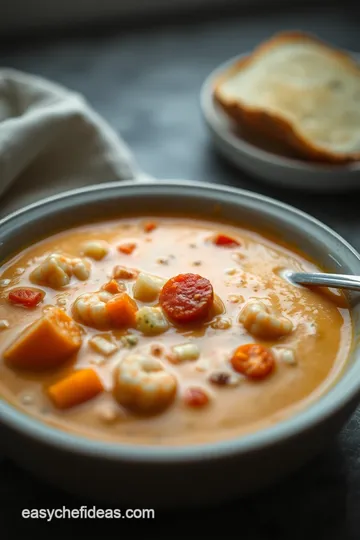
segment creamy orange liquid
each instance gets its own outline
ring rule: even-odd
[[[326,391],[340,373],[347,359],[352,337],[351,319],[348,309],[339,307],[327,296],[306,289],[292,286],[278,276],[280,267],[309,271],[320,269],[300,255],[255,233],[226,225],[181,218],[173,219],[160,217],[156,220],[158,227],[150,233],[143,232],[144,218],[96,224],[66,231],[28,248],[6,263],[0,270],[0,280],[11,279],[10,284],[0,289],[0,318],[9,321],[9,328],[0,331],[0,355],[28,324],[36,320],[47,306],[66,300],[65,310],[71,316],[71,305],[79,294],[98,290],[110,277],[115,265],[124,265],[166,278],[189,272],[199,274],[209,279],[225,307],[224,316],[231,322],[229,329],[214,329],[214,320],[196,328],[180,329],[172,327],[165,333],[156,337],[147,337],[134,330],[130,331],[140,339],[134,350],[148,351],[154,343],[163,345],[166,351],[174,345],[194,340],[201,350],[200,359],[175,366],[162,357],[161,362],[178,378],[178,391],[174,403],[161,414],[146,418],[135,415],[117,405],[112,394],[112,374],[115,364],[130,352],[123,347],[112,357],[105,359],[88,347],[88,339],[100,331],[84,326],[83,344],[79,353],[61,368],[48,373],[31,373],[13,370],[0,360],[0,395],[22,411],[63,430],[106,441],[177,445],[219,440],[250,432],[282,420],[308,404]],[[32,310],[10,305],[5,297],[13,286],[35,286],[29,282],[29,274],[48,254],[56,252],[79,256],[82,244],[90,239],[108,241],[112,251],[101,261],[92,261],[91,278],[85,282],[74,280],[61,292],[42,286],[46,294],[43,304]],[[283,345],[295,350],[297,365],[278,362],[274,373],[265,380],[253,382],[244,378],[236,388],[216,387],[208,381],[212,370],[227,366],[232,353],[240,344],[258,342],[270,347]],[[46,387],[76,369],[88,366],[97,369],[107,391],[87,403],[66,411],[56,410],[47,397]],[[239,312],[245,301],[252,298],[268,299],[280,313],[291,319],[295,329],[291,334],[272,342],[264,342],[251,336],[238,321]],[[189,385],[202,386],[210,395],[210,403],[204,408],[195,410],[184,405],[181,395]],[[240,240],[241,246],[234,249],[221,248],[205,241],[215,232],[226,233]],[[137,243],[138,249],[131,255],[120,254],[116,247],[124,240]],[[106,412],[109,408],[116,417],[106,422]],[[133,282],[127,282],[128,291],[131,295]],[[114,334],[117,340],[123,332],[116,330]]]

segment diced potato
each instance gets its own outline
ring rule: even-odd
[[[9,279],[1,279],[0,282],[0,288],[4,288],[8,286],[11,282],[11,280]]]
[[[162,288],[166,281],[166,279],[148,274],[140,273],[133,287],[133,294],[136,299],[142,302],[151,302],[155,300],[158,296]]]
[[[99,241],[90,241],[83,245],[83,247],[82,254],[95,260],[99,261],[105,257],[108,253],[109,249],[105,242]]]
[[[112,342],[110,336],[105,336],[97,335],[89,340],[89,345],[97,352],[105,356],[110,356],[118,350],[118,346]]]
[[[9,326],[10,326],[8,321],[6,320],[0,320],[0,330],[3,330],[9,328]]]
[[[169,324],[162,311],[161,308],[158,308],[145,306],[140,309],[139,310],[136,315],[136,325],[137,329],[146,335],[154,335],[165,332],[168,328]]]
[[[4,353],[4,358],[11,367],[16,368],[32,370],[44,370],[57,367],[67,360],[80,349],[82,342],[81,331],[79,326],[74,322],[72,318],[65,314],[61,309],[53,308],[45,313],[41,318],[30,325],[21,333]]]
[[[170,355],[170,360],[174,363],[181,363],[181,362],[197,360],[200,356],[200,352],[199,347],[195,344],[189,342],[172,347],[172,351]]]
[[[297,359],[293,350],[288,348],[273,348],[273,352],[279,361],[289,365],[296,366],[298,362],[297,363]]]

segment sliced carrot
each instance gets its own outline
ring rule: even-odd
[[[151,232],[157,228],[157,227],[156,223],[152,222],[146,222],[144,226],[144,231],[148,233],[149,232]]]
[[[47,391],[50,399],[57,408],[62,409],[70,408],[81,404],[94,398],[104,390],[103,384],[95,371],[91,369],[82,369],[61,380],[49,387]]]
[[[135,326],[136,320],[136,313],[138,309],[137,303],[126,293],[122,293],[115,295],[112,299],[107,302],[106,306],[107,312],[111,321],[114,326],[119,327],[127,327],[127,328]]]
[[[125,284],[120,283],[114,279],[112,279],[102,287],[103,289],[111,294],[117,294],[125,291],[126,289],[124,285]]]
[[[132,254],[136,247],[136,244],[134,243],[124,243],[118,246],[118,250],[122,253],[128,255]]]
[[[67,360],[80,349],[82,341],[80,328],[71,317],[64,313],[61,309],[53,308],[36,321],[29,326],[21,333],[4,353],[3,355],[8,364],[12,367],[21,369],[36,370],[44,370],[57,367]]]
[[[259,344],[249,343],[251,344],[240,345],[235,351],[231,359],[231,363],[234,370],[252,379],[263,379],[272,373],[275,368],[275,358],[269,349]]]
[[[207,317],[213,304],[214,294],[212,285],[208,279],[196,274],[189,273],[187,274],[180,274],[168,280],[163,287],[160,293],[159,301],[162,308],[169,318],[179,323],[183,323],[198,322]]]

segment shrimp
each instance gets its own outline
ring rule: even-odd
[[[30,280],[37,284],[44,284],[56,289],[66,286],[70,283],[71,278],[73,275],[80,280],[85,280],[89,278],[90,274],[90,264],[89,262],[79,258],[73,258],[55,253],[50,255],[37,267],[33,271],[30,275]]]
[[[135,412],[142,413],[153,413],[166,409],[173,401],[177,391],[177,379],[173,374],[165,370],[160,360],[152,356],[143,354],[130,354],[122,360],[114,370],[114,396],[119,404]]]
[[[114,296],[112,294],[106,291],[100,291],[98,292],[84,293],[77,298],[74,303],[72,308],[73,316],[76,319],[80,322],[88,326],[96,328],[104,328],[110,326],[111,322],[106,307],[107,302]]]
[[[33,271],[30,276],[31,281],[38,284],[47,284],[51,287],[58,288],[68,285],[70,281],[72,273],[71,265],[67,257],[57,254],[51,254],[37,267]]]
[[[288,318],[271,313],[270,308],[260,301],[250,301],[245,305],[240,314],[239,320],[250,334],[266,339],[274,339],[291,333],[293,329],[293,324]]]
[[[74,259],[70,259],[70,262],[72,270],[72,274],[78,279],[82,281],[83,281],[87,280],[90,276],[90,263],[84,259],[80,258],[72,258]]]

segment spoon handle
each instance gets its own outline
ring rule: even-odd
[[[309,273],[295,272],[291,274],[290,279],[294,282],[298,284],[305,285],[314,285],[337,288],[355,290],[360,291],[360,276],[355,276],[338,274],[322,273]]]

